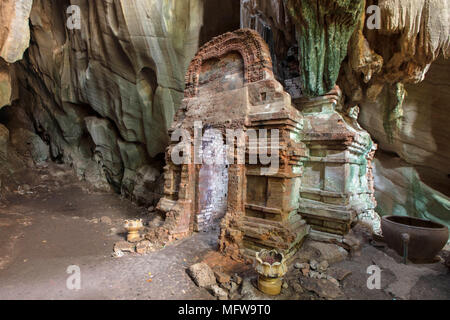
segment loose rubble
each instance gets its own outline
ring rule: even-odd
[[[136,246],[135,244],[127,242],[128,241],[119,241],[121,242],[117,242],[114,246],[114,252],[116,253],[120,251],[123,252],[128,252],[132,253],[135,252]]]
[[[329,280],[325,279],[319,279],[317,280],[310,278],[305,277],[301,279],[301,283],[302,287],[309,291],[312,291],[319,295],[321,298],[330,299],[335,299],[339,297],[343,296],[343,293],[336,284]]]
[[[197,286],[205,288],[210,287],[216,284],[216,278],[214,273],[210,267],[205,263],[201,262],[203,263],[198,263],[193,265],[188,269],[188,273],[196,284]]]

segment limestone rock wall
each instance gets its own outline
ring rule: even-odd
[[[28,48],[30,36],[28,19],[32,4],[32,0],[5,0],[0,3],[0,87],[0,108],[10,104],[14,98],[16,85],[14,83],[14,73],[12,68],[8,65],[22,59],[24,51]]]
[[[393,214],[414,216],[435,220],[450,225],[450,183],[449,179],[450,167],[450,150],[446,142],[449,136],[448,123],[450,119],[449,85],[450,81],[450,13],[447,1],[404,0],[384,0],[378,2],[381,12],[381,30],[370,30],[361,26],[359,33],[355,33],[349,45],[349,56],[341,71],[341,85],[346,92],[348,105],[360,104],[361,110],[360,122],[378,143],[381,151],[377,156],[374,169],[378,213],[385,215]],[[368,0],[368,5],[376,2]]]
[[[0,21],[2,21],[0,28],[0,57],[5,61],[9,63],[13,63],[21,59],[25,50],[28,48],[30,36],[30,33],[28,20],[32,5],[33,0],[3,0],[0,4]]]
[[[5,61],[0,58],[0,108],[5,106],[11,104],[14,94],[14,87],[15,87],[13,83],[14,79],[13,71],[12,70]]]
[[[424,177],[420,167],[414,166],[397,157],[387,154],[380,153],[374,164],[374,168],[376,191],[376,196],[378,200],[378,206],[377,211],[382,215],[396,215],[411,216],[424,219],[430,219],[448,226],[449,222],[450,199],[447,194],[442,193],[432,187],[434,184],[428,184]]]
[[[450,60],[440,58],[431,65],[424,81],[418,84],[405,84],[407,94],[403,103],[403,115],[401,121],[401,127],[394,135],[391,141],[386,134],[383,124],[387,92],[382,92],[375,102],[365,102],[361,104],[360,122],[369,129],[373,136],[378,142],[381,149],[398,156],[409,164],[417,167],[420,172],[423,181],[445,194],[450,195],[450,188],[448,175],[450,171],[450,148],[448,144],[448,137],[450,137],[450,128],[448,124],[450,117]]]
[[[450,163],[450,150],[447,142],[450,135],[448,123],[450,118],[449,88],[450,80],[450,61],[440,58],[432,64],[423,82],[405,86],[408,93],[403,104],[402,126],[395,134],[393,140],[389,140],[383,128],[383,113],[385,94],[381,94],[375,102],[362,104],[361,123],[372,132],[374,138],[380,142],[380,147],[387,152],[378,152],[377,159],[375,163],[375,176],[376,196],[378,203],[377,211],[384,215],[406,215],[435,220],[450,226],[450,185],[449,181]]]
[[[198,46],[198,35],[202,22],[202,7],[200,1],[61,1],[35,0],[30,18],[32,29],[32,41],[26,61],[23,65],[25,70],[22,81],[36,92],[37,100],[43,96],[46,90],[51,97],[42,97],[42,102],[48,110],[53,103],[60,109],[70,109],[67,113],[80,113],[83,105],[103,118],[108,118],[123,140],[144,145],[149,156],[153,157],[164,150],[167,139],[166,130],[172,119],[182,94],[186,67]],[[81,9],[81,30],[67,30],[66,25],[66,8],[71,4],[78,4]],[[56,110],[49,110],[52,115],[56,114]],[[68,108],[64,105],[76,105]]]
[[[349,55],[341,70],[340,84],[347,95],[347,105],[361,104],[376,101],[380,94],[385,97],[383,113],[383,127],[388,139],[392,140],[397,130],[402,127],[403,104],[407,91],[404,84],[418,83],[424,80],[432,62],[440,56],[447,58],[450,53],[450,14],[447,1],[443,0],[432,1],[424,0],[405,1],[401,0],[389,0],[377,1],[367,0],[367,6],[378,3],[379,11],[379,29],[371,29],[366,26],[373,18],[373,12],[360,22],[359,30],[354,33],[349,44]]]
[[[115,190],[142,200],[148,198],[151,203],[157,195],[145,194],[145,187],[153,188],[161,178],[162,157],[169,138],[166,131],[183,96],[185,71],[199,44],[199,35],[203,22],[203,0],[166,1],[152,0],[140,1],[34,0],[29,19],[31,30],[31,41],[24,59],[15,65],[15,71],[20,90],[18,101],[13,108],[24,108],[36,131],[49,146],[52,159],[72,164],[80,177],[86,178],[102,189],[111,187]],[[70,4],[79,6],[81,15],[80,30],[67,28],[66,21],[73,16],[66,12]],[[2,72],[0,82],[5,77]]]

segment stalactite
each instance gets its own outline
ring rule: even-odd
[[[301,75],[303,79],[304,89],[304,93],[308,96],[317,96],[322,95],[332,90],[336,82],[340,69],[342,61],[346,57],[348,43],[360,19],[364,6],[365,0],[344,0],[334,1],[328,0],[324,1],[314,0],[298,1],[300,0],[284,0],[289,13],[295,24],[299,47]]]

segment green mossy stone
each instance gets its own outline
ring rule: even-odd
[[[300,65],[303,84],[303,90],[306,96],[318,96],[323,95],[332,90],[336,83],[342,62],[347,54],[348,43],[361,18],[365,2],[365,0],[284,0],[290,15],[295,23],[297,38],[299,46]]]

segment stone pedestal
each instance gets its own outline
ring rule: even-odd
[[[374,211],[376,204],[374,197],[373,180],[371,172],[371,162],[376,148],[369,134],[359,126],[356,120],[357,115],[351,114],[345,114],[337,110],[341,92],[337,86],[333,91],[324,96],[297,101],[297,108],[303,113],[305,123],[303,140],[309,149],[309,156],[305,164],[300,195],[300,206],[299,211],[302,216],[314,230],[339,235],[345,235],[350,230],[352,223],[356,222],[359,217],[375,215]]]

